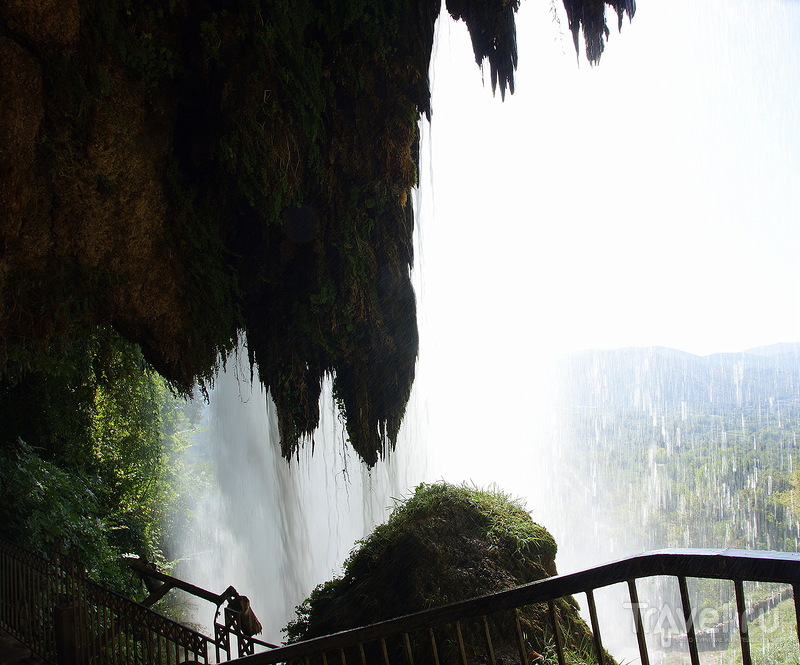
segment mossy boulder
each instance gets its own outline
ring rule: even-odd
[[[399,504],[388,520],[357,546],[345,563],[343,575],[317,587],[306,601],[296,609],[297,619],[284,629],[291,642],[304,640],[378,622],[446,604],[511,588],[556,574],[556,542],[547,530],[534,522],[522,503],[495,489],[485,490],[463,485],[458,486],[442,483],[419,485],[412,497]],[[577,605],[573,599],[556,600],[556,611],[571,663],[595,663],[590,630],[578,614]],[[525,607],[519,616],[531,654],[542,655],[551,650],[552,632],[546,605]],[[495,617],[491,620],[496,630],[495,653],[519,660],[516,637],[511,626]],[[483,637],[466,622],[464,636],[467,649],[478,661],[483,653]],[[447,636],[439,646],[441,659],[447,663]]]

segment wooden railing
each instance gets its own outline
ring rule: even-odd
[[[204,663],[224,662],[236,657],[254,653],[257,646],[263,648],[272,646],[248,635],[241,629],[240,612],[220,605],[236,596],[230,588],[221,594],[215,594],[152,571],[152,577],[165,578],[171,587],[189,586],[188,592],[216,604],[215,637],[211,638],[166,617],[145,606],[110,591],[91,581],[75,555],[56,550],[48,560],[0,539],[0,626],[44,660],[61,665],[176,665],[186,662]]]
[[[289,645],[236,660],[239,665],[266,665],[274,663],[295,663],[331,665],[378,663],[385,665],[453,662],[459,665],[485,664],[500,665],[496,650],[496,633],[514,636],[516,655],[512,662],[527,665],[542,662],[540,654],[533,655],[519,620],[519,609],[542,603],[549,614],[553,629],[552,652],[558,665],[566,665],[563,635],[559,632],[554,600],[581,594],[585,596],[592,629],[594,654],[598,665],[607,664],[595,599],[595,590],[617,584],[626,585],[630,602],[623,603],[631,613],[636,635],[640,662],[649,665],[650,659],[636,581],[663,576],[675,577],[678,583],[686,649],[692,665],[700,665],[698,641],[694,626],[697,613],[692,607],[687,580],[693,578],[728,580],[732,583],[736,604],[736,618],[743,665],[752,665],[748,628],[749,613],[743,583],[747,581],[785,584],[794,590],[795,614],[798,618],[798,588],[800,584],[800,554],[735,550],[664,550],[633,557],[581,572],[553,577],[502,592],[468,600],[356,629]],[[468,623],[483,633],[484,653],[469,653],[464,647],[464,626]],[[443,658],[442,640],[448,641],[447,658]]]
[[[759,612],[770,610],[780,599],[764,598],[748,603],[744,582],[778,583],[781,594],[794,594],[795,619],[799,617],[798,596],[800,589],[800,554],[735,550],[666,550],[640,555],[580,572],[548,578],[538,582],[360,628],[276,648],[243,634],[237,613],[226,606],[223,625],[215,621],[215,638],[210,638],[91,582],[73,557],[57,553],[48,561],[0,540],[0,626],[49,662],[70,665],[117,663],[172,665],[230,661],[245,665],[284,663],[311,665],[357,664],[404,665],[539,664],[546,659],[534,651],[520,619],[522,610],[539,604],[550,621],[550,662],[567,665],[566,641],[557,618],[556,601],[584,594],[592,631],[592,647],[597,665],[607,665],[594,591],[620,583],[627,588],[628,602],[623,603],[631,615],[642,665],[649,665],[650,657],[638,594],[644,579],[671,576],[677,583],[684,633],[672,636],[694,665],[700,665],[699,653],[704,647],[704,632],[694,630],[698,611],[692,607],[688,580],[698,577],[730,581],[736,606],[731,626],[739,635],[742,665],[752,665],[748,625]],[[474,649],[474,639],[465,649],[465,635],[481,634],[482,651]],[[218,608],[229,592],[218,595],[201,590]],[[509,659],[509,645],[516,653]],[[256,647],[268,649],[254,654]],[[175,580],[157,573],[168,582]]]

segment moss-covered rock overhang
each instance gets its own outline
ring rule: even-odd
[[[497,490],[438,483],[418,486],[413,495],[396,507],[389,519],[357,545],[343,566],[343,575],[317,587],[296,610],[296,619],[284,629],[290,642],[306,640],[526,584],[556,574],[556,541],[544,527],[534,522],[522,503]],[[591,632],[579,616],[573,598],[556,600],[555,609],[569,663],[596,662]],[[525,607],[518,614],[528,648],[542,655],[552,638],[550,619],[542,604]],[[428,636],[411,633],[415,662],[462,663],[446,629],[439,628],[438,658],[430,652]],[[513,663],[519,660],[517,636],[509,624],[492,617],[492,636],[497,662]],[[463,622],[464,640],[469,662],[486,662],[485,635],[468,621]],[[376,644],[367,644],[367,662],[384,662]],[[398,653],[398,662],[405,660],[405,653]],[[606,663],[616,663],[607,654]],[[358,661],[360,653],[351,654]]]
[[[409,194],[417,181],[419,116],[431,113],[428,69],[439,0],[237,0],[1,0],[0,13],[0,366],[4,375],[22,373],[98,325],[110,325],[141,346],[151,364],[181,390],[212,379],[220,361],[244,335],[251,358],[277,405],[283,454],[289,459],[318,424],[321,381],[331,375],[352,445],[369,465],[393,446],[413,381],[418,344],[414,295],[410,279],[414,220]],[[514,18],[519,0],[448,0],[447,11],[468,24],[478,63],[488,61],[493,88],[512,91],[517,58]],[[604,2],[597,0],[564,0],[572,31],[585,33],[589,59],[598,59],[607,33]],[[609,2],[620,15],[633,12],[632,0]]]

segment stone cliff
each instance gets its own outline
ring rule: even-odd
[[[430,112],[428,69],[439,0],[372,3],[361,0],[139,0],[1,0],[0,5],[0,367],[6,384],[43,367],[98,326],[110,327],[140,345],[148,361],[181,391],[212,379],[220,361],[243,336],[260,377],[276,401],[284,456],[291,457],[318,422],[321,379],[331,376],[352,444],[369,465],[392,447],[413,382],[417,348],[415,299],[411,284],[413,213],[409,195],[417,180],[419,117]],[[447,11],[468,24],[478,63],[488,61],[493,89],[513,92],[517,56],[514,20],[518,0],[448,0]],[[606,36],[605,3],[597,0],[564,0],[574,38],[584,29],[587,57],[598,59]],[[619,15],[634,13],[632,0],[609,2]]]

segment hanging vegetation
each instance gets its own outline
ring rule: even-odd
[[[289,459],[318,424],[321,381],[330,375],[352,445],[370,466],[394,444],[413,382],[418,345],[414,295],[411,285],[413,214],[409,193],[417,182],[419,117],[431,113],[428,71],[439,0],[406,0],[381,4],[364,0],[140,0],[71,0],[67,2],[6,2],[0,9],[0,371],[14,375],[43,370],[63,351],[91,335],[96,326],[109,325],[140,345],[149,363],[182,392],[212,380],[219,363],[244,336],[250,357],[277,406],[283,454]],[[448,0],[447,11],[468,23],[478,64],[488,60],[493,88],[513,92],[517,52],[514,22],[517,0]],[[588,58],[598,59],[607,29],[601,0],[565,0],[571,29],[586,32]],[[633,14],[633,3],[611,2],[619,14]]]
[[[189,471],[182,455],[201,418],[197,403],[176,398],[157,374],[146,367],[138,347],[122,339],[112,328],[100,328],[77,344],[65,349],[58,363],[44,369],[0,378],[0,431],[3,437],[0,447],[0,536],[47,557],[56,542],[68,551],[75,546],[92,577],[123,593],[137,593],[139,585],[119,565],[119,555],[132,552],[158,562],[169,556],[166,535],[186,528],[188,505],[176,479]],[[192,488],[201,486],[201,471],[192,472]]]

